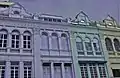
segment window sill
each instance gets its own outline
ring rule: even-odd
[[[7,48],[3,47],[3,49],[1,46],[0,51],[1,52],[7,52]]]
[[[23,53],[32,53],[32,49],[23,49]]]
[[[43,51],[48,51],[50,49],[39,49]]]
[[[61,50],[55,49],[50,49],[50,51],[59,51]]]
[[[11,48],[10,52],[20,53],[18,52],[20,52],[20,48]]]
[[[59,51],[65,52],[69,52],[71,50],[61,50]]]

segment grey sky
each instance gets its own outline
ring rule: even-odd
[[[14,0],[12,1],[16,1],[23,5],[27,10],[28,11],[34,13],[45,13],[49,14],[58,15],[66,17],[74,17],[79,11],[80,13],[80,10],[84,11],[91,19],[96,20],[100,20],[104,18],[107,14],[109,14],[116,18],[117,21],[118,17],[118,13],[117,4],[119,4],[120,6],[120,1],[118,0]]]

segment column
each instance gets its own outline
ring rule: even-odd
[[[98,64],[96,64],[96,67],[98,78],[100,78],[100,74]]]
[[[85,40],[83,40],[82,43],[83,43],[83,47],[84,55],[87,56],[87,52],[85,44]]]
[[[72,57],[73,66],[74,72],[74,78],[82,78],[79,76],[81,76],[79,63],[78,62],[78,56],[77,58],[78,55],[77,50],[75,45],[76,45],[75,37],[74,36],[74,32],[71,31],[70,34],[71,32],[70,37],[71,45],[72,53],[71,51]]]
[[[6,66],[5,71],[6,69],[5,74],[5,78],[10,78],[11,76],[11,71],[10,73],[11,69],[10,68],[11,64],[10,66],[10,61],[6,61]]]
[[[65,72],[64,63],[62,62],[61,66],[62,64],[62,78],[65,78]]]
[[[24,78],[24,64],[21,60],[20,62],[20,66],[19,64],[20,68],[20,78]]]
[[[23,34],[20,34],[20,47],[19,45],[20,49],[20,53],[23,53]]]
[[[55,63],[51,62],[51,78],[54,78],[54,64]]]
[[[34,74],[35,78],[37,78],[41,77],[42,78],[41,64],[40,50],[40,41],[39,28],[34,28],[33,31],[34,32],[33,37],[33,42],[34,40],[33,47],[34,45],[33,50],[33,51],[34,59],[33,57],[34,61],[35,69]]]
[[[94,48],[93,41],[92,39],[91,43],[93,55],[96,55],[96,52]]]
[[[106,65],[106,69],[108,78],[112,76],[113,76],[110,65],[110,62],[108,61],[109,59],[109,54],[107,50],[106,49],[105,41],[104,36],[100,31],[99,33],[101,34],[99,35],[100,37],[101,42],[100,40],[101,44],[101,47],[105,61],[107,61]]]
[[[35,78],[35,73],[34,75],[35,69],[35,65],[32,59],[32,78]]]
[[[89,69],[89,64],[87,64],[87,68],[88,72],[87,70],[88,74],[88,77],[91,78],[90,67]]]
[[[8,47],[7,52],[9,53],[10,52],[11,44],[11,33],[9,31],[8,38],[8,46],[7,44]]]

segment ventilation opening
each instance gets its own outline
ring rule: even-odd
[[[9,7],[9,5],[0,5],[1,8],[5,8]]]

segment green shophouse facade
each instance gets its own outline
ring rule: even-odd
[[[106,17],[103,21],[98,23],[97,25],[99,30],[99,34],[101,35],[101,39],[104,53],[106,54],[106,59],[108,59],[107,66],[108,64],[108,69],[110,77],[111,78],[120,78],[120,41],[119,43],[120,39],[120,28],[115,19],[109,15],[108,14],[107,19]]]
[[[101,43],[102,43],[101,40],[99,30],[98,30],[96,22],[91,21],[87,15],[83,12],[81,11],[80,13],[76,15],[75,19],[74,19],[70,22],[72,25],[70,32],[71,30],[71,44],[73,59],[73,63],[75,71],[75,74],[76,78],[109,78],[107,70],[107,58],[104,57],[106,57]]]

